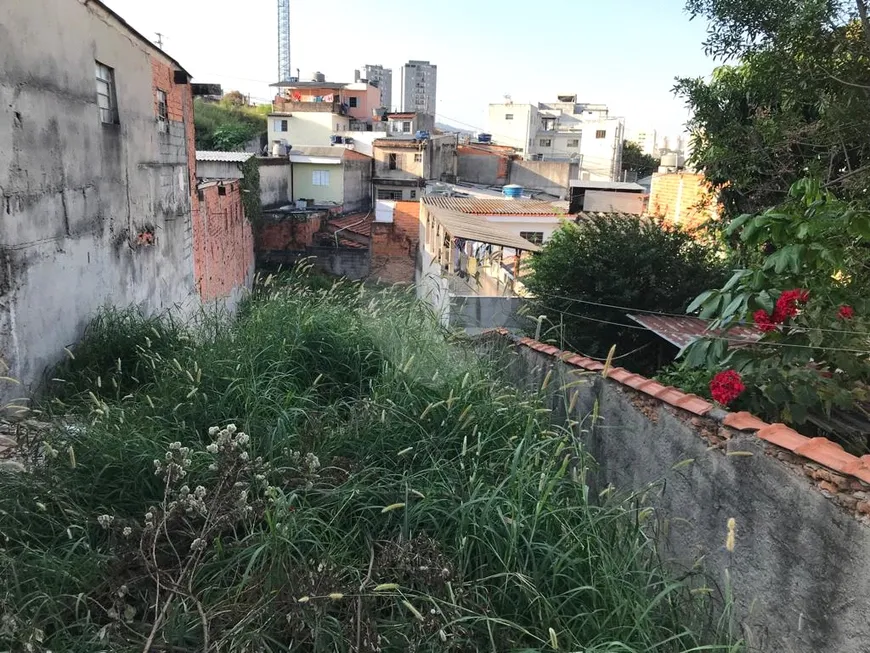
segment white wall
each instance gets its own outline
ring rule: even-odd
[[[570,218],[550,217],[546,217],[536,218],[528,216],[513,216],[491,215],[486,217],[487,221],[497,223],[506,230],[519,236],[523,232],[539,232],[543,233],[543,242],[547,242],[552,236],[555,231],[559,229],[563,221]]]
[[[282,140],[293,146],[330,146],[330,136],[348,131],[350,118],[328,112],[312,111],[296,111],[291,114],[270,114],[268,118],[268,142],[270,150],[273,142],[277,140]],[[288,132],[278,131],[276,121],[286,120],[288,125]]]
[[[526,159],[535,152],[535,145],[531,140],[539,124],[538,109],[532,105],[528,104],[489,104],[488,132],[492,134],[493,142],[498,144],[516,148]],[[514,117],[510,120],[506,119],[507,114]]]

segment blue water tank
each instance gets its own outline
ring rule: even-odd
[[[428,140],[430,136],[428,131],[422,130],[420,130],[415,133],[415,139],[418,140]]]
[[[518,199],[522,197],[523,187],[515,184],[503,186],[503,195],[508,198],[514,199]]]
[[[479,133],[477,141],[482,144],[490,144],[492,141],[492,135],[488,133]]]

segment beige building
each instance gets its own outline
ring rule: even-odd
[[[427,181],[451,181],[455,179],[457,167],[457,147],[458,141],[456,135],[436,135],[426,139],[403,138],[385,138],[377,139],[373,142],[374,154],[373,182],[375,191],[375,199],[386,200],[415,200],[421,197]]]

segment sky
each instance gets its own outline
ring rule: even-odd
[[[485,131],[489,104],[503,102],[506,93],[516,102],[554,101],[557,94],[576,94],[580,102],[606,103],[613,115],[625,117],[627,133],[653,128],[663,135],[678,135],[689,116],[682,100],[673,96],[674,77],[708,76],[717,64],[703,53],[705,25],[683,13],[684,0],[550,0],[542,3],[523,0],[291,0],[291,64],[304,81],[320,70],[329,81],[353,82],[353,70],[367,64],[380,64],[393,68],[394,104],[399,96],[401,66],[410,59],[427,60],[438,65],[437,120],[476,131]],[[193,75],[196,82],[222,84],[224,91],[241,90],[255,101],[268,102],[275,95],[269,84],[277,81],[277,0],[102,0],[149,39],[162,32],[164,49]]]

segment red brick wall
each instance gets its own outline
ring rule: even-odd
[[[261,225],[258,237],[258,247],[263,250],[302,250],[314,244],[314,234],[320,231],[323,225],[324,216],[320,214],[309,215],[305,222],[290,218],[278,220],[269,219]]]
[[[415,279],[415,265],[419,241],[419,225],[420,203],[413,201],[398,201],[394,211],[394,220],[393,224],[373,223],[371,244],[372,264],[371,275],[389,283],[413,283]]]
[[[206,301],[229,296],[234,290],[246,284],[254,261],[253,236],[251,226],[244,213],[239,181],[227,181],[222,184],[227,194],[220,196],[220,184],[208,184],[201,189],[203,199],[199,204],[198,210],[200,226],[194,233],[194,252],[195,282],[201,298]]]
[[[671,173],[669,174],[658,174],[653,177],[648,211],[650,215],[662,218],[668,223],[676,224],[689,229],[695,228],[719,216],[719,206],[716,200],[716,194],[709,188],[703,175],[698,173]]]

